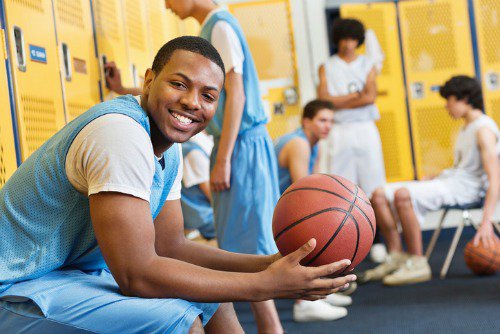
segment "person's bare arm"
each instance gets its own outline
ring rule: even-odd
[[[309,175],[309,166],[311,150],[309,145],[304,139],[300,138],[296,138],[291,141],[285,146],[285,150],[287,163],[291,178],[292,183],[308,175]]]
[[[104,68],[105,68],[106,77],[105,78],[108,88],[112,91],[118,94],[123,95],[130,94],[135,95],[133,96],[142,94],[142,88],[130,87],[131,88],[123,87],[122,84],[120,70],[116,66],[115,62],[110,62],[105,64]]]
[[[334,279],[319,279],[349,265],[347,260],[316,268],[302,267],[299,263],[315,246],[315,240],[311,241],[292,254],[276,261],[263,271],[255,273],[228,272],[209,269],[175,258],[188,259],[192,262],[216,265],[205,252],[210,252],[223,263],[239,262],[223,259],[225,252],[215,249],[209,250],[207,245],[202,251],[189,249],[192,244],[185,241],[182,232],[182,219],[173,225],[166,215],[180,211],[178,200],[176,206],[168,202],[153,225],[148,202],[128,195],[112,192],[104,192],[90,196],[90,211],[95,234],[100,248],[105,260],[121,290],[125,295],[149,298],[180,298],[200,302],[257,301],[279,298],[298,298],[317,299],[335,291],[355,278],[351,275]],[[163,225],[154,231],[156,223]],[[182,217],[182,213],[176,213],[177,217]],[[234,263],[234,269],[239,267]],[[248,258],[243,256],[242,261]],[[160,244],[161,248],[154,245]]]
[[[205,196],[208,200],[210,202],[212,202],[212,195],[210,187],[210,183],[207,181],[208,182],[203,182],[199,184],[200,189]]]
[[[222,130],[215,164],[210,175],[210,183],[213,190],[217,192],[223,191],[230,188],[231,162],[231,158],[240,127],[245,103],[245,95],[242,75],[231,70],[226,75],[225,89],[226,97]]]
[[[474,244],[477,245],[480,241],[487,247],[493,247],[494,242],[498,241],[498,237],[494,234],[493,226],[491,221],[498,198],[499,186],[499,178],[498,159],[496,149],[496,136],[489,128],[480,128],[477,134],[477,139],[481,154],[482,163],[488,178],[488,189],[486,193],[485,201],[483,209],[483,216],[480,227],[476,233],[474,240]]]
[[[334,96],[330,95],[327,88],[326,72],[323,64],[319,70],[319,76],[320,80],[318,88],[318,97],[321,99],[330,101],[336,109],[349,109],[361,107],[375,102],[376,94],[376,71],[373,67],[368,75],[366,84],[364,88],[361,92],[352,93],[340,96]]]

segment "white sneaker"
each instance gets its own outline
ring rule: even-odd
[[[393,273],[383,278],[383,284],[385,285],[394,286],[410,284],[423,282],[431,280],[432,276],[431,269],[425,256],[419,256],[413,255],[404,263],[405,264]]]
[[[397,270],[398,268],[402,266],[408,257],[407,253],[401,253],[393,252],[388,255],[385,262],[372,269],[366,271],[362,274],[358,276],[358,281],[361,283],[365,283],[369,281],[373,281],[382,280],[386,276]]]
[[[339,319],[345,317],[347,314],[347,309],[343,307],[333,306],[321,300],[314,301],[300,300],[295,303],[293,307],[293,317],[294,321],[299,322],[324,321],[331,321]]]
[[[382,243],[377,243],[372,245],[370,252],[370,258],[372,262],[377,263],[381,263],[385,262],[387,255],[388,255],[386,246]]]
[[[352,298],[348,296],[336,293],[335,293],[328,295],[323,301],[333,306],[348,306],[352,304]]]

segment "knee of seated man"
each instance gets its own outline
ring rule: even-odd
[[[379,207],[383,205],[387,202],[386,194],[385,193],[385,189],[382,187],[378,187],[373,193],[371,199],[372,206]]]
[[[190,329],[189,334],[204,334],[205,332],[201,319],[198,317],[196,317]]]
[[[394,205],[398,208],[403,208],[407,207],[411,205],[411,196],[409,190],[406,188],[401,188],[396,191],[394,195]]]

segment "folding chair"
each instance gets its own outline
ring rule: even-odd
[[[440,272],[440,278],[443,279],[445,278],[455,252],[464,227],[467,223],[473,226],[476,230],[477,228],[470,216],[470,210],[482,209],[484,202],[484,198],[479,201],[479,202],[461,205],[445,206],[442,209],[444,210],[440,221],[438,226],[434,232],[428,247],[425,254],[426,258],[429,259],[432,253],[440,233],[442,229],[443,224],[447,215],[450,210],[462,210],[462,219],[457,227],[444,263],[442,268]],[[498,227],[495,225],[496,229]]]

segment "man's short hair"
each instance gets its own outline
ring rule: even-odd
[[[461,100],[466,100],[466,102],[474,108],[478,109],[483,110],[484,106],[481,85],[477,79],[463,75],[458,75],[460,76],[455,76],[450,79],[442,86],[440,88],[439,92],[442,97],[446,99],[451,96],[455,96],[456,99]]]
[[[358,47],[364,43],[365,37],[365,29],[363,24],[358,20],[345,18],[347,19],[338,19],[334,21],[332,28],[332,40],[334,45],[337,46],[340,40],[350,38],[354,39],[358,41]]]
[[[225,78],[225,68],[221,57],[217,50],[206,40],[200,37],[192,36],[182,36],[173,39],[163,45],[157,53],[152,64],[152,69],[156,74],[160,73],[164,66],[170,59],[173,53],[177,50],[183,50],[199,54],[216,64],[221,70]]]
[[[302,118],[305,119],[312,119],[316,116],[319,111],[325,109],[334,110],[334,108],[333,104],[329,101],[316,99],[309,102],[308,102],[304,108]]]

